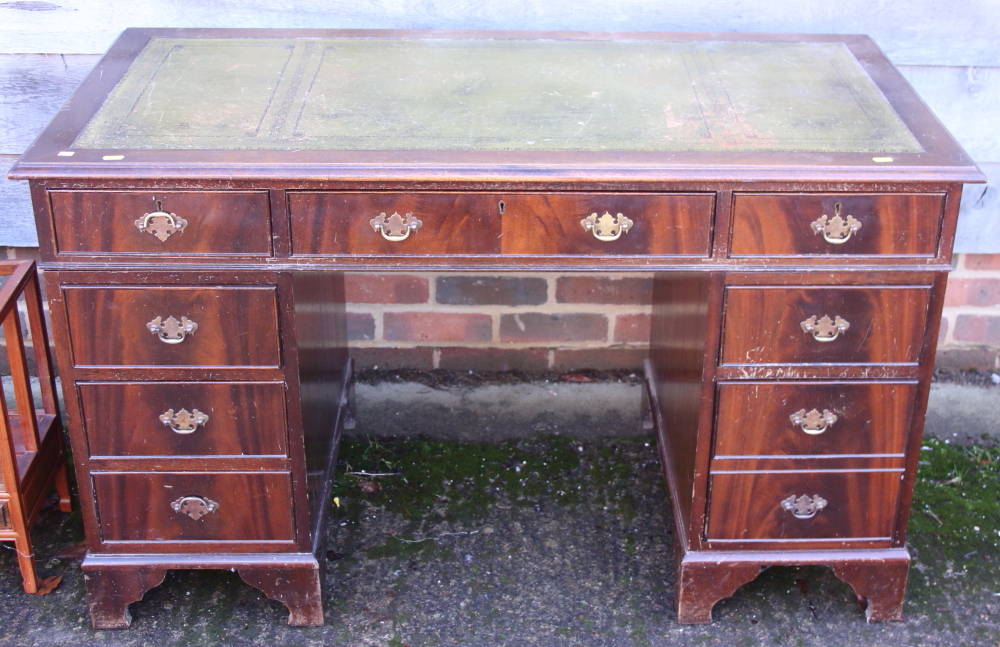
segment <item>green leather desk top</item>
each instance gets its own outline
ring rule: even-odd
[[[439,38],[201,38],[157,37],[150,39],[72,145],[77,149],[146,149],[594,151],[765,151],[918,153],[924,150],[845,44],[824,42],[620,41]]]

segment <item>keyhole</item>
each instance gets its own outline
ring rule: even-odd
[[[498,205],[499,209],[499,212],[501,215],[504,214],[505,207],[505,203],[501,200]]]
[[[155,202],[156,206],[156,211],[162,211],[162,204],[160,200],[156,200]]]

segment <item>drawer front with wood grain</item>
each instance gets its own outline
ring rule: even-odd
[[[294,538],[291,476],[289,472],[96,472],[92,475],[102,542],[291,542]]]
[[[736,194],[734,198],[730,257],[772,256],[888,256],[933,257],[937,255],[941,232],[944,202],[944,194]]]
[[[134,254],[165,256],[270,256],[272,252],[268,191],[232,192],[90,191],[49,190],[49,198],[58,254]]]
[[[839,472],[825,471],[791,472],[739,472],[713,473],[710,478],[710,499],[707,532],[708,541],[766,541],[824,539],[890,540],[892,534],[902,474],[901,470],[896,471]]]
[[[335,255],[491,255],[500,253],[501,216],[493,196],[483,194],[433,193],[416,192],[406,194],[388,193],[288,192],[288,204],[292,241],[292,254],[296,256]]]
[[[722,359],[722,365],[791,364],[917,364],[923,343],[930,296],[930,286],[799,286],[783,287],[728,287],[726,291]]]
[[[903,457],[908,432],[910,428],[916,390],[916,381],[883,383],[842,382],[830,383],[806,382],[723,382],[718,387],[718,416],[714,453],[714,458],[797,457],[817,456],[824,457],[873,455]]]
[[[287,440],[285,402],[285,386],[283,382],[140,382],[136,383],[77,383],[91,457],[136,457],[287,456]]]
[[[519,255],[660,256],[709,257],[715,198],[713,193],[693,194],[648,194],[614,193],[568,194],[512,194],[499,197],[504,203],[502,250],[504,254]]]
[[[74,362],[79,367],[147,366],[204,367],[219,366],[276,367],[280,365],[280,352],[277,310],[277,290],[272,287],[176,287],[168,288],[128,287],[90,287],[75,286],[62,288]]]

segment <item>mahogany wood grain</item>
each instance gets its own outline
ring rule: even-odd
[[[139,254],[160,257],[202,255],[268,256],[272,253],[268,196],[267,191],[245,192],[202,191],[70,191],[54,190],[48,192],[52,214],[56,251],[62,255],[85,254]],[[184,230],[173,234],[164,241],[137,228],[135,221],[147,214],[161,210],[175,215],[188,222]]]
[[[867,622],[888,621],[902,621],[905,587],[908,575],[909,559],[888,559],[878,560],[870,558],[860,558],[850,561],[843,561],[832,565],[833,572],[837,578],[851,585],[859,599],[863,598],[867,603],[865,609]]]
[[[730,252],[731,257],[781,256],[894,255],[933,257],[937,254],[941,235],[944,200],[944,194],[813,194],[803,193],[781,194],[738,194],[734,195],[733,219]],[[860,221],[861,226],[843,243],[829,243],[810,224],[825,215],[830,219],[834,217],[836,204],[841,204],[841,217],[846,219],[849,215]]]
[[[878,454],[902,457],[911,423],[916,385],[915,381],[907,383],[824,382],[730,382],[718,384],[717,421],[714,451],[714,458],[841,456]],[[804,409],[807,413],[814,409],[821,413],[828,410],[838,418],[819,434],[809,434],[790,420],[790,415]]]
[[[284,383],[278,382],[177,382],[113,383],[77,383],[91,456],[128,457],[288,456]],[[208,415],[208,422],[187,434],[175,433],[159,419],[170,408],[176,412],[197,410]]]
[[[227,287],[178,287],[168,288],[130,287],[63,287],[75,365],[80,366],[280,366],[280,351],[275,288]],[[146,327],[156,316],[165,320],[171,316],[179,320],[184,316],[198,324],[197,330],[176,344],[164,343]]]
[[[229,550],[239,550],[239,542],[271,542],[292,543],[295,538],[292,513],[291,474],[287,472],[96,472],[92,474],[103,543],[154,542],[162,545],[162,550],[190,549],[191,542],[230,542]],[[209,499],[218,504],[218,508],[196,520],[171,508],[172,502],[187,496]]]
[[[712,622],[712,608],[719,600],[732,596],[739,587],[755,579],[761,573],[762,565],[758,563],[732,563],[720,561],[713,563],[708,562],[686,563],[678,558],[676,603],[677,621],[681,624],[708,624]]]
[[[845,287],[841,286],[785,287],[731,287],[726,288],[725,328],[721,361],[722,365],[792,364],[917,364],[922,348],[930,295],[930,286],[883,286]],[[851,326],[832,341],[818,341],[802,329],[801,323],[813,316],[845,319]]]
[[[710,253],[715,194],[666,194],[662,195],[607,193],[583,194],[545,193],[539,194],[508,194],[495,196],[495,205],[504,202],[502,252],[506,255],[546,255],[579,254],[595,256],[621,256],[634,255],[707,257]],[[609,212],[613,217],[620,213],[632,221],[632,226],[615,241],[601,241],[582,226],[581,220],[595,213],[599,216]]]
[[[897,505],[901,469],[894,471],[877,471],[855,472],[822,471],[740,472],[713,473],[711,477],[711,496],[706,534],[709,541],[718,543],[726,541],[748,543],[766,541],[827,540],[883,540],[887,546],[891,540]],[[809,519],[798,519],[780,505],[789,496],[819,496],[827,501],[826,506]]]
[[[485,194],[439,193],[412,192],[404,194],[384,193],[288,192],[288,201],[291,226],[291,252],[293,256],[314,255],[418,255],[439,254],[468,255],[500,253],[501,221],[496,199]],[[388,241],[369,222],[383,212],[387,218],[397,213],[401,216],[411,213],[423,224],[404,241]]]
[[[151,567],[139,567],[126,569],[84,570],[84,580],[87,588],[90,617],[93,629],[123,629],[129,626],[132,619],[128,607],[132,603],[140,601],[146,592],[162,583],[167,569]]]

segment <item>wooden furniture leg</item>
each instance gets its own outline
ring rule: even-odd
[[[845,562],[833,565],[833,571],[836,577],[851,586],[859,598],[867,601],[866,616],[867,622],[886,621],[903,621],[902,609],[909,564],[908,557],[893,560],[862,562]]]
[[[124,569],[84,570],[84,577],[88,593],[89,608],[92,624],[95,629],[126,629],[132,622],[128,607],[131,603],[140,601],[146,592],[162,583],[167,569],[134,567]]]
[[[732,595],[741,586],[755,579],[761,571],[761,564],[754,562],[699,562],[691,563],[680,559],[677,571],[677,621],[682,624],[708,624],[712,622],[712,609],[717,602]]]
[[[257,569],[239,568],[238,572],[242,580],[248,584],[261,590],[268,598],[282,603],[289,609],[288,625],[296,626],[322,626],[324,622],[319,574],[317,569],[292,568],[288,569]]]
[[[72,506],[71,497],[68,479],[68,474],[66,464],[62,463],[57,472],[55,479],[55,485],[56,491],[59,497],[59,507],[60,511],[67,513],[72,511]]]

